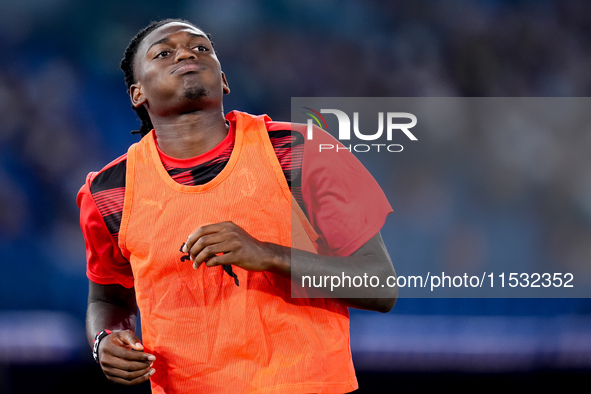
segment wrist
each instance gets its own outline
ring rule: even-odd
[[[271,252],[271,255],[269,261],[269,266],[268,270],[275,273],[285,276],[289,277],[291,273],[291,267],[290,248],[276,244],[270,243],[266,243]]]
[[[99,363],[98,348],[99,350],[100,343],[104,338],[112,333],[112,331],[110,330],[106,330],[106,329],[99,332],[95,335],[95,338],[93,344],[93,357],[96,362]]]

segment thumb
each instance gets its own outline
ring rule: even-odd
[[[123,344],[126,345],[130,346],[132,349],[140,351],[144,350],[144,348],[139,338],[135,335],[133,331],[127,330],[119,332],[119,337]]]

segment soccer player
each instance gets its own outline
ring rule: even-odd
[[[150,379],[153,393],[220,392],[263,392],[268,393],[349,392],[358,388],[350,352],[348,307],[388,312],[397,298],[397,288],[347,287],[325,295],[339,298],[292,298],[291,284],[304,276],[392,276],[396,275],[379,232],[391,208],[375,180],[349,152],[328,153],[325,159],[303,137],[306,127],[234,111],[223,116],[223,96],[231,91],[208,35],[191,23],[180,20],[164,20],[148,25],[131,40],[121,64],[133,107],[141,120],[141,141],[131,146],[128,153],[88,176],[76,199],[81,210],[81,226],[86,241],[89,288],[87,335],[97,361],[110,381],[131,386]],[[318,132],[318,142],[337,143],[329,134]],[[139,306],[142,324],[142,341],[135,333]]]

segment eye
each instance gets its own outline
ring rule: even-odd
[[[204,52],[209,50],[210,49],[203,45],[197,45],[197,46],[193,48],[196,49],[201,52]]]
[[[165,50],[160,52],[156,55],[155,59],[156,58],[162,58],[166,57],[171,54],[171,51]]]

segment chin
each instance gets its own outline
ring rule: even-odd
[[[201,87],[194,87],[187,89],[184,93],[184,97],[187,99],[191,100],[195,100],[203,98],[207,96],[207,91],[205,88]]]

